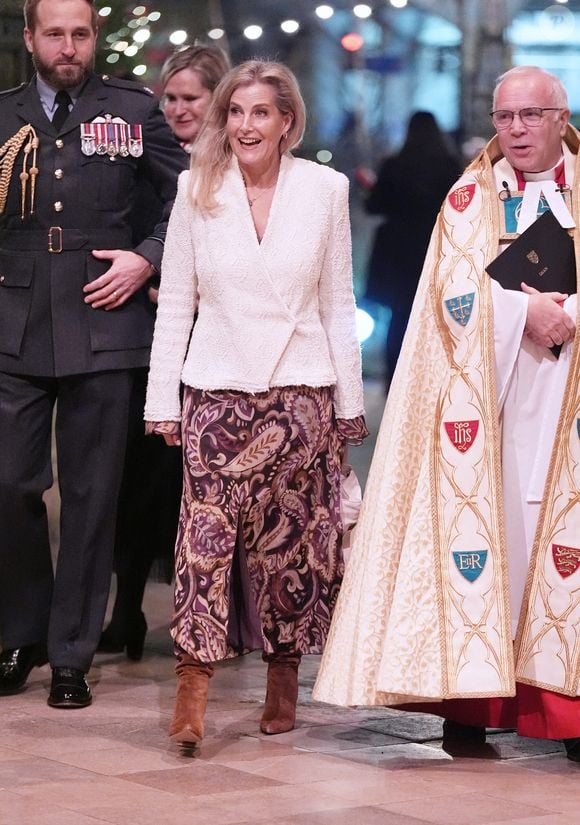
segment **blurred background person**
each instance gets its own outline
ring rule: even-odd
[[[212,98],[213,92],[229,68],[228,58],[219,47],[197,44],[177,51],[165,63],[161,72],[161,80],[163,108],[166,119],[173,132],[186,151],[191,151]]]
[[[101,635],[98,651],[103,652],[125,652],[129,659],[138,660],[142,657],[147,626],[142,604],[146,583],[155,559],[159,558],[159,576],[164,580],[171,582],[174,565],[174,552],[182,485],[181,457],[177,451],[169,449],[162,439],[145,438],[143,415],[148,369],[139,370],[131,400],[129,434],[123,481],[119,500],[115,552],[117,590],[111,621]],[[216,46],[198,44],[183,48],[169,57],[162,68],[161,77],[162,106],[168,124],[184,150],[190,152],[216,87],[229,68],[228,57]],[[132,217],[134,242],[138,243],[153,230],[162,207],[152,186],[143,181]],[[154,314],[158,289],[158,280],[149,287],[150,309]]]
[[[403,146],[397,154],[387,157],[380,167],[376,181],[370,190],[366,203],[367,213],[385,216],[385,221],[377,228],[370,258],[365,297],[390,308],[391,312],[386,345],[386,379],[388,388],[396,365],[415,293],[435,221],[445,195],[462,170],[460,161],[451,150],[433,115],[426,111],[417,111],[411,116]]]
[[[355,324],[347,177],[327,167],[291,156],[303,138],[305,107],[294,75],[283,64],[250,60],[231,71],[218,87],[193,154],[191,172],[182,174],[165,254],[145,414],[149,430],[162,434],[168,444],[184,444],[184,485],[176,555],[175,611],[171,629],[177,660],[177,699],[169,737],[185,745],[202,739],[209,682],[216,661],[261,648],[268,667],[266,703],[260,726],[263,733],[281,733],[294,727],[301,655],[322,652],[343,573],[339,485],[345,442],[359,443],[366,434],[359,348]]]
[[[184,150],[190,153],[206,113],[214,91],[222,78],[230,68],[229,58],[221,48],[212,45],[196,44],[178,50],[167,59],[161,70],[160,79],[162,108],[168,124]],[[142,188],[142,197],[138,199],[132,217],[134,232],[137,238],[155,225],[155,216],[159,207],[153,188]],[[156,303],[158,282],[149,291],[152,302]]]

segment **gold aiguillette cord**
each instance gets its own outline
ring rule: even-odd
[[[29,200],[29,213],[33,215],[35,198],[36,178],[39,171],[37,165],[37,152],[39,141],[35,131],[31,124],[27,124],[5,142],[0,148],[0,215],[4,212],[7,199],[9,186],[18,154],[23,148],[22,170],[19,175],[21,183],[21,220],[25,217],[28,185],[30,181]],[[32,155],[30,168],[28,167],[30,155]]]

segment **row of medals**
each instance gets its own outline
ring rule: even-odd
[[[108,156],[110,160],[115,160],[117,156],[126,157],[140,157],[143,153],[142,124],[129,124],[120,118],[113,118],[110,114],[103,117],[97,117],[93,122],[81,124],[81,151],[86,156],[91,156],[95,154],[102,156]]]

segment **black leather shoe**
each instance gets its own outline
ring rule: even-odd
[[[564,739],[563,742],[566,748],[567,758],[571,760],[576,762],[580,762],[580,737],[572,738]]]
[[[443,724],[443,741],[468,742],[472,744],[484,744],[486,740],[486,731],[485,727],[467,725],[462,723],[459,723],[449,719],[446,719]]]
[[[92,701],[91,692],[83,671],[75,668],[55,667],[52,671],[52,680],[50,693],[47,702],[49,706],[57,708],[81,708],[89,706]]]
[[[25,688],[27,679],[33,667],[39,667],[47,663],[48,659],[45,644],[35,644],[9,650],[4,650],[0,655],[0,695],[11,695],[19,693]]]
[[[442,749],[451,756],[464,757],[484,757],[488,755],[497,755],[493,749],[486,744],[486,731],[485,727],[467,725],[447,719],[443,724],[443,736]]]

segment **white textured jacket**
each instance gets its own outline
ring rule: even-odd
[[[258,242],[239,168],[235,158],[216,195],[221,208],[211,215],[192,208],[188,198],[188,171],[180,175],[178,193],[169,223],[164,255],[144,419],[158,421],[180,420],[179,381],[198,389],[231,389],[257,393],[279,385],[334,386],[335,415],[340,418],[354,418],[364,413],[360,353],[355,326],[347,178],[338,172],[312,162],[284,155],[264,237]]]

